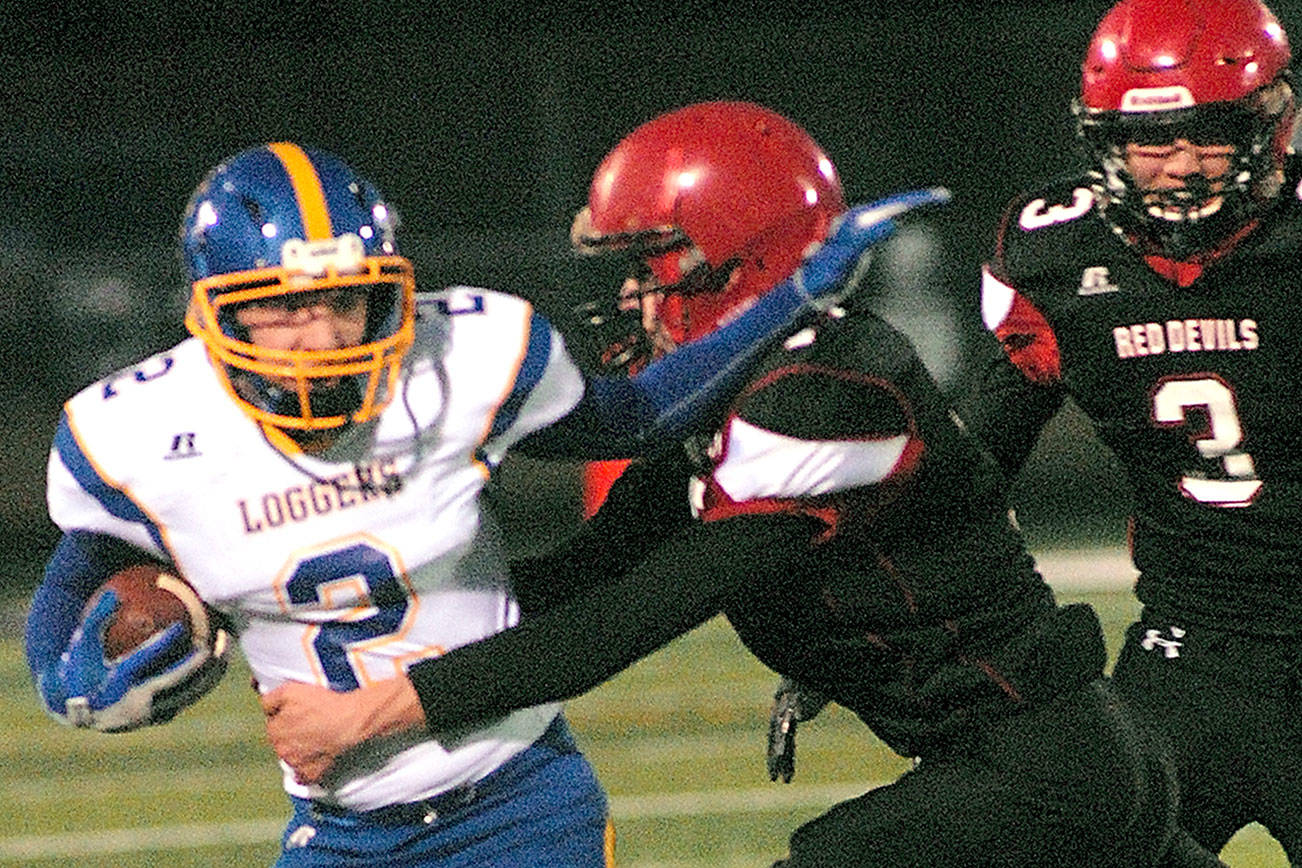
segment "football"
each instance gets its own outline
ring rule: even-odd
[[[111,576],[100,588],[87,604],[87,611],[93,608],[102,593],[111,588],[117,595],[120,605],[106,627],[104,638],[105,655],[111,659],[118,658],[142,644],[157,632],[179,622],[185,624],[194,645],[198,648],[212,643],[212,630],[207,610],[198,594],[187,582],[156,564],[137,564],[125,568]]]

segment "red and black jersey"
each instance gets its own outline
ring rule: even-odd
[[[805,539],[785,542],[803,549],[797,562],[784,564],[780,575],[764,575],[762,558],[753,573],[762,584],[726,600],[724,611],[748,649],[771,668],[819,688],[861,716],[883,740],[905,755],[927,754],[982,711],[1050,695],[1098,676],[1103,653],[1092,613],[1059,611],[1009,520],[998,469],[957,422],[949,405],[907,340],[885,322],[867,313],[854,313],[787,342],[740,396],[713,445],[711,468],[695,480],[696,509],[706,524],[748,515],[799,514],[812,520]]]
[[[1058,695],[1100,676],[1105,660],[1101,629],[1088,607],[1058,607],[1009,520],[998,467],[961,426],[906,339],[880,319],[865,312],[825,318],[768,356],[706,449],[694,444],[654,461],[637,461],[616,481],[601,509],[576,537],[547,555],[512,566],[524,618],[518,627],[410,668],[431,728],[437,728],[587,691],[650,652],[722,611],[749,649],[766,664],[825,693],[863,718],[882,739],[903,755],[936,755],[973,722]]]
[[[1296,372],[1302,325],[1297,298],[1302,275],[1302,191],[1295,162],[1281,203],[1215,251],[1185,263],[1145,255],[1103,221],[1083,179],[1063,181],[1014,200],[1003,222],[994,257],[983,273],[982,310],[986,326],[999,338],[1007,357],[993,366],[967,420],[1008,470],[1016,469],[1041,426],[1068,395],[1080,406],[1125,470],[1133,495],[1132,541],[1141,601],[1171,616],[1253,632],[1296,632],[1302,601],[1302,451],[1301,381]]]

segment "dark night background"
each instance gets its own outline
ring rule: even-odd
[[[1017,188],[1079,165],[1067,109],[1090,32],[1108,2],[1071,2],[874,4],[870,13],[714,6],[709,12],[646,6],[594,6],[584,14],[499,7],[479,16],[473,6],[394,9],[353,3],[266,18],[239,5],[97,14],[77,4],[56,21],[7,14],[0,34],[0,395],[7,410],[0,419],[0,588],[20,598],[33,587],[55,534],[44,508],[44,459],[62,401],[90,380],[181,339],[185,294],[173,242],[183,205],[200,177],[223,157],[264,140],[290,139],[336,151],[379,185],[402,215],[402,237],[424,288],[457,281],[525,294],[561,323],[570,303],[613,286],[568,255],[569,218],[584,200],[589,172],[621,135],[661,112],[698,99],[749,99],[781,111],[804,125],[837,163],[852,203],[905,188],[942,183],[955,191],[954,204],[907,234],[885,256],[900,288],[882,300],[883,310],[912,335],[945,388],[960,391],[978,331],[977,274],[1004,204]],[[1124,507],[1108,460],[1070,417],[1056,425],[1018,487],[1025,521],[1046,539],[1064,524],[1092,535],[1117,535]],[[572,473],[526,466],[506,478],[537,501],[572,497]],[[1286,29],[1302,31],[1302,1],[1273,4]]]

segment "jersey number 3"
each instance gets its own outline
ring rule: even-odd
[[[1189,426],[1188,410],[1195,407],[1205,410],[1209,426],[1191,441],[1204,459],[1219,461],[1225,478],[1216,478],[1190,473],[1181,476],[1180,491],[1187,497],[1204,504],[1220,507],[1241,507],[1250,505],[1263,485],[1257,477],[1252,456],[1240,448],[1243,436],[1234,393],[1230,386],[1217,377],[1202,376],[1196,378],[1163,380],[1153,394],[1153,418],[1160,427]]]

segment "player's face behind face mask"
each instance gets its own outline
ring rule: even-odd
[[[1125,167],[1142,199],[1145,212],[1154,219],[1178,222],[1204,219],[1216,213],[1223,205],[1227,179],[1237,149],[1233,143],[1198,144],[1187,138],[1177,138],[1166,142],[1132,141],[1123,146]]]
[[[1252,221],[1279,194],[1283,156],[1272,156],[1272,127],[1257,113],[1237,104],[1217,104],[1166,112],[1122,114],[1087,119],[1083,126],[1084,136],[1099,161],[1097,193],[1101,196],[1106,217],[1132,237],[1143,239],[1157,253],[1177,260],[1214,251]],[[1287,84],[1279,92],[1291,99]]]
[[[1082,64],[1081,90],[1073,105],[1077,131],[1091,166],[1092,185],[1103,217],[1128,240],[1138,242],[1146,253],[1177,260],[1205,258],[1231,246],[1280,197],[1283,162],[1290,149],[1296,107],[1291,84],[1291,53],[1286,34],[1271,10],[1257,0],[1119,0],[1097,25]]]
[[[277,282],[262,276],[201,295],[190,321],[218,324],[203,334],[216,334],[214,359],[231,394],[255,419],[290,433],[305,446],[353,422],[373,418],[389,399],[402,352],[410,344],[411,272],[404,260],[395,265],[392,278],[375,265],[354,275],[336,275],[329,280],[281,275]]]
[[[361,407],[362,394],[356,378],[335,375],[313,376],[312,368],[324,369],[325,363],[312,358],[359,346],[364,342],[368,329],[368,296],[373,287],[357,286],[270,297],[245,303],[233,310],[233,319],[254,346],[275,352],[300,352],[306,354],[301,376],[269,376],[262,378],[264,395],[270,399],[272,411],[285,416],[299,412],[300,393],[305,387],[311,416],[317,418],[347,415]],[[252,394],[254,385],[249,375],[232,377],[234,388]]]
[[[679,231],[631,234],[627,237],[601,236],[591,228],[586,207],[576,216],[570,237],[580,253],[617,255],[623,260],[626,275],[613,302],[595,302],[579,306],[587,324],[599,332],[592,338],[598,344],[599,366],[606,372],[615,370],[632,374],[693,338],[693,300],[726,292],[736,281],[736,263],[731,261],[718,268],[710,267],[704,254]]]

